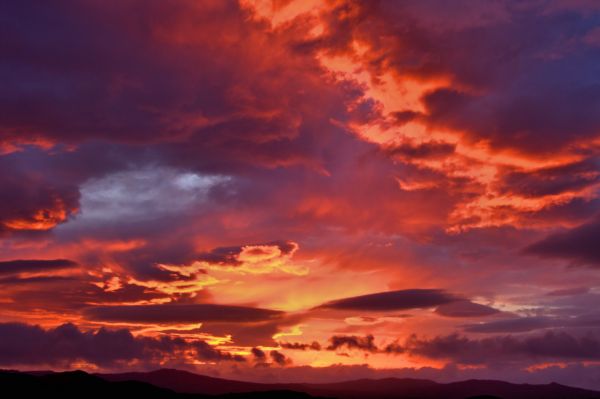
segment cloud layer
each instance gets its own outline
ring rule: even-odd
[[[14,367],[119,369],[168,365],[238,378],[315,380],[398,375],[446,379],[476,376],[524,381],[555,378],[588,386],[596,374],[599,294],[600,125],[599,42],[600,7],[592,2],[542,1],[369,2],[349,0],[315,1],[126,0],[118,2],[58,0],[52,3],[26,0],[0,4],[0,310],[3,365]]]

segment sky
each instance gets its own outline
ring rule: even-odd
[[[108,371],[151,370],[168,366],[226,378],[257,381],[338,381],[356,378],[409,377],[448,381],[480,377],[538,383],[553,381],[600,390],[600,3],[592,0],[457,1],[255,0],[61,0],[50,2],[23,0],[0,3],[0,368]]]

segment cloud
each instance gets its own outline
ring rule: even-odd
[[[386,345],[381,348],[376,345],[374,336],[370,334],[363,336],[365,337],[344,335],[335,335],[329,338],[330,344],[325,349],[330,351],[337,350],[341,348],[346,348],[352,350],[356,350],[374,353],[381,353],[391,355],[395,355],[405,353],[405,347],[396,340]]]
[[[65,259],[51,259],[47,260],[31,259],[26,260],[20,260],[0,261],[0,275],[24,273],[39,273],[74,268],[78,266],[77,262]]]
[[[65,277],[59,276],[49,276],[14,279],[6,281],[13,284],[31,284],[30,289],[16,290],[9,295],[15,300],[10,306],[13,310],[27,314],[33,305],[50,313],[56,313],[78,315],[92,304],[114,305],[118,306],[124,303],[142,303],[163,302],[171,300],[168,296],[152,288],[126,282],[106,280],[85,274],[79,274],[74,276]]]
[[[268,351],[297,350],[295,362],[325,364],[337,354],[323,350],[332,345],[362,360],[368,353],[373,368],[389,364],[383,353],[411,355],[404,341],[386,341],[398,331],[417,331],[430,337],[456,330],[468,335],[465,352],[502,347],[491,335],[520,333],[508,341],[522,342],[528,332],[560,328],[581,333],[598,326],[593,268],[553,269],[552,257],[590,266],[599,264],[595,246],[600,180],[598,161],[599,105],[597,23],[600,9],[560,8],[554,0],[516,6],[505,2],[470,1],[396,2],[326,1],[294,19],[289,14],[302,0],[273,8],[277,21],[257,17],[246,2],[133,0],[113,2],[58,0],[52,3],[24,0],[0,6],[0,36],[11,39],[0,48],[0,250],[6,263],[0,264],[0,318],[25,321],[42,316],[47,324],[82,318],[84,326],[106,323],[138,324],[130,348],[158,324],[188,342],[163,344],[179,355],[189,350],[209,363],[228,354],[206,343],[186,346],[194,336],[213,336],[240,351],[261,347],[267,362],[278,363]],[[76,278],[51,265],[10,265],[11,259],[54,260],[65,258],[82,265]],[[142,369],[142,359],[163,357],[161,351],[145,349],[122,360]],[[536,316],[515,317],[469,300],[493,297],[499,308]],[[529,366],[529,356],[514,353],[501,358]],[[526,252],[541,257],[535,262],[513,250],[537,242]],[[379,292],[383,287],[447,287]],[[284,338],[305,337],[306,342],[276,343]],[[307,311],[302,317],[269,309]],[[571,287],[589,286],[589,292],[575,295]],[[411,316],[400,319],[407,309],[425,309]],[[423,357],[418,365],[440,364]],[[367,339],[382,334],[382,342]]]
[[[42,232],[50,230],[59,224],[66,222],[70,216],[76,213],[79,207],[79,193],[76,185],[69,181],[60,181],[56,175],[60,173],[53,173],[35,164],[29,164],[27,157],[21,162],[14,156],[0,156],[0,167],[3,171],[0,181],[1,190],[0,191],[0,237],[15,233]]]
[[[321,350],[321,346],[318,341],[314,341],[310,343],[288,342],[279,342],[279,346],[284,349],[299,350],[305,351],[308,350],[312,350],[319,351]]]
[[[600,172],[598,172],[598,160],[587,160],[558,166],[541,168],[537,170],[530,171],[514,170],[509,171],[502,176],[502,184],[501,189],[503,193],[510,193],[523,195],[529,197],[540,197],[552,195],[556,195],[567,192],[576,192],[595,185],[600,181]]]
[[[534,152],[547,151],[559,144],[594,135],[600,121],[595,115],[590,114],[598,105],[598,87],[590,76],[591,68],[599,56],[582,42],[593,26],[583,12],[547,12],[544,6],[516,9],[507,4],[492,5],[480,3],[469,7],[465,15],[472,16],[468,23],[459,18],[447,18],[454,10],[407,4],[387,4],[376,7],[357,7],[358,11],[350,25],[355,34],[359,33],[367,37],[371,46],[367,54],[382,74],[389,68],[396,73],[423,79],[450,77],[452,85],[464,88],[441,88],[425,95],[428,121],[443,128],[452,128],[468,132],[475,139],[489,139],[495,148],[511,147]],[[576,77],[568,71],[576,58],[580,73]],[[562,34],[549,31],[546,27],[560,25]],[[381,34],[388,34],[391,40],[377,41]],[[573,101],[566,108],[562,104],[566,97]],[[391,21],[402,19],[401,29]],[[528,36],[515,47],[514,40]],[[567,25],[579,28],[569,30]],[[338,35],[348,35],[344,30]]]
[[[483,333],[514,333],[527,332],[535,330],[553,328],[577,328],[596,327],[600,326],[600,315],[593,311],[589,311],[589,305],[585,300],[583,304],[571,303],[573,304],[556,302],[556,303],[549,302],[546,306],[556,306],[557,316],[534,316],[513,318],[504,320],[498,320],[480,323],[467,324],[463,326],[466,332]],[[559,313],[566,307],[569,311],[568,315]],[[592,304],[595,298],[591,298]]]
[[[282,273],[302,276],[308,274],[309,270],[308,266],[300,262],[296,262],[292,259],[299,246],[296,242],[289,241],[276,241],[263,244],[255,244],[227,247],[221,247],[196,255],[187,255],[193,258],[184,264],[176,264],[162,263],[157,265],[157,269],[169,273],[170,279],[177,280],[189,280],[200,274],[215,274],[219,275],[238,274],[261,274]]]
[[[570,259],[573,263],[596,267],[600,267],[600,246],[597,245],[597,240],[600,235],[600,218],[597,218],[592,221],[575,228],[559,233],[552,234],[538,242],[528,246],[525,250],[526,253],[537,255],[543,257]]]
[[[378,311],[385,311],[421,308],[429,308],[456,301],[458,298],[439,289],[409,289],[407,290],[391,291],[346,298],[336,300],[328,302],[318,307],[324,309],[351,310]]]
[[[80,210],[81,215],[74,221],[74,226],[105,223],[115,219],[125,219],[132,223],[142,221],[151,215],[154,220],[160,217],[176,215],[188,211],[190,207],[209,202],[210,193],[220,187],[225,185],[230,181],[227,176],[204,174],[164,167],[148,166],[143,168],[120,171],[86,181],[81,187]]]
[[[384,151],[397,149],[394,160],[401,164],[437,172],[438,178],[421,181],[413,174],[409,187],[423,190],[444,186],[451,178],[458,182],[451,188],[454,194],[463,193],[447,221],[449,232],[461,232],[467,229],[501,226],[544,226],[544,221],[534,217],[538,214],[573,201],[589,201],[598,197],[597,148],[596,143],[600,122],[597,111],[600,104],[600,87],[592,76],[600,55],[589,47],[589,36],[596,26],[591,21],[598,13],[576,9],[553,9],[549,3],[515,7],[507,3],[461,5],[448,9],[433,1],[424,5],[397,3],[380,3],[368,6],[358,1],[347,0],[328,9],[327,30],[319,42],[325,64],[345,82],[355,79],[366,85],[365,100],[378,104],[367,120],[354,123],[350,129],[360,137],[380,146]],[[388,91],[403,92],[396,98],[383,94]],[[462,9],[461,16],[452,16]]]
[[[266,360],[266,355],[264,351],[258,348],[254,347],[251,350],[251,352],[257,362],[264,362],[265,358]]]
[[[222,351],[218,349],[204,341],[200,340],[196,340],[189,344],[191,349],[195,350],[197,357],[202,360],[215,361],[229,360],[230,361],[242,362],[246,359],[240,355],[234,355],[230,353]]]
[[[499,313],[498,310],[488,306],[468,301],[456,301],[438,306],[435,311],[437,314],[448,317],[481,317],[488,316]]]
[[[0,328],[0,364],[7,366],[26,366],[47,365],[65,367],[72,367],[78,362],[84,361],[102,367],[139,363],[156,366],[166,359],[180,357],[189,357],[191,361],[196,360],[222,361],[226,360],[243,362],[244,358],[221,351],[201,340],[186,341],[180,338],[172,338],[167,336],[155,337],[135,337],[128,329],[111,330],[104,328],[96,330],[82,331],[73,324],[64,324],[55,328],[45,329],[38,326],[18,323],[1,323]]]
[[[553,296],[557,297],[570,296],[586,294],[590,291],[590,287],[580,286],[576,287],[560,289],[551,291],[546,294],[548,296]]]
[[[277,350],[273,350],[269,351],[267,357],[267,352],[254,346],[251,350],[255,363],[255,367],[269,367],[272,363],[282,367],[286,366],[292,363],[291,359],[287,357],[283,354]],[[267,362],[268,358],[270,358],[272,362],[271,363]]]
[[[384,149],[386,154],[392,157],[396,157],[402,160],[408,160],[417,158],[444,158],[455,152],[455,145],[441,142],[430,142],[428,143],[415,144],[413,145],[406,143],[396,146],[392,146]]]
[[[291,363],[291,359],[290,359],[283,354],[277,351],[277,350],[273,350],[269,352],[269,354],[273,362],[274,363],[282,367],[287,365]]]
[[[272,317],[257,321],[239,322],[224,321],[220,322],[205,322],[202,326],[202,330],[208,333],[218,336],[225,336],[230,335],[234,343],[239,346],[254,346],[273,347],[276,342],[273,337],[291,327],[297,325],[304,319],[305,315],[301,314],[289,314],[277,313]]]
[[[526,332],[534,330],[546,328],[554,326],[556,322],[546,317],[524,317],[520,318],[516,318],[505,320],[500,320],[483,323],[471,324],[464,325],[466,331],[480,333],[511,333]]]
[[[375,345],[373,335],[368,335],[364,337],[354,336],[346,336],[336,335],[329,338],[330,345],[325,349],[332,351],[337,350],[341,348],[353,349],[371,352],[376,352],[380,349]]]
[[[298,250],[298,244],[291,241],[275,241],[261,244],[254,244],[226,247],[219,247],[207,252],[203,253],[198,256],[198,261],[204,261],[208,263],[226,266],[240,266],[246,261],[254,262],[258,261],[269,260],[275,257],[286,256],[291,255]]]
[[[499,364],[507,362],[519,362],[523,364],[534,364],[544,360],[554,360],[565,359],[569,360],[592,359],[600,359],[600,341],[597,336],[590,332],[576,335],[560,330],[550,330],[541,335],[496,335],[484,338],[474,338],[453,334],[431,338],[419,338],[415,333],[402,342],[396,340],[382,347],[376,346],[374,336],[370,334],[363,337],[336,335],[329,339],[330,344],[325,349],[332,351],[345,348],[354,350],[392,355],[404,354],[435,359],[446,359],[462,364]],[[493,330],[468,330],[474,332],[516,332],[529,331],[529,329],[499,329]]]
[[[84,315],[90,320],[137,323],[186,323],[209,322],[218,322],[241,323],[267,321],[283,317],[283,312],[272,310],[239,306],[211,304],[166,304],[164,305],[147,305],[131,306],[123,305],[90,307],[84,310]]]
[[[600,359],[600,340],[593,334],[575,336],[563,331],[549,331],[542,335],[526,336],[520,337],[509,335],[478,339],[473,339],[455,334],[427,339],[420,339],[414,335],[405,342],[406,353],[436,359],[448,359],[461,364],[489,364],[516,361],[534,363],[542,359],[553,360]]]
[[[159,158],[167,158],[174,164],[240,167],[244,165],[278,166],[312,163],[313,149],[307,146],[312,140],[305,126],[316,120],[327,122],[328,114],[344,114],[342,103],[345,93],[317,79],[320,72],[314,59],[292,51],[287,44],[287,38],[269,35],[262,24],[254,22],[237,3],[199,3],[188,0],[174,3],[133,1],[126,4],[105,5],[64,1],[52,7],[30,1],[3,7],[2,34],[12,38],[22,51],[4,51],[4,62],[19,68],[7,68],[4,81],[6,90],[0,97],[2,138],[10,142],[22,137],[77,144],[94,139],[130,144],[164,145]],[[225,25],[232,40],[245,40],[244,48],[226,45],[227,39],[219,35]],[[34,33],[13,22],[26,16],[35,27]],[[126,15],[137,15],[142,25],[131,25]],[[36,90],[32,91],[25,82],[36,80]],[[25,57],[25,53],[37,55],[35,60]],[[230,60],[243,61],[243,68]],[[112,46],[104,46],[105,40],[111,40]],[[85,61],[81,61],[80,54],[87,54]],[[60,54],[59,63],[52,54]],[[189,65],[203,65],[200,70]]]
[[[406,349],[397,341],[395,341],[387,345],[380,351],[387,354],[400,354],[405,353]]]
[[[78,279],[75,277],[51,276],[44,276],[23,278],[19,277],[11,276],[10,277],[0,278],[0,285],[22,285],[39,284],[46,285],[54,283],[67,282],[74,282]]]

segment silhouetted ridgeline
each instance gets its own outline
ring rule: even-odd
[[[218,394],[281,390],[303,392],[315,396],[350,399],[386,398],[411,399],[463,399],[468,398],[537,399],[593,399],[600,398],[600,392],[592,391],[555,384],[538,385],[516,384],[498,381],[473,380],[444,384],[437,383],[429,380],[391,378],[375,380],[367,379],[325,384],[263,384],[235,381],[205,376],[179,370],[165,369],[151,372],[141,373],[107,374],[100,376],[112,381],[123,381],[130,380],[141,381],[179,392],[217,395]]]
[[[183,393],[177,393],[172,390],[155,386],[144,382],[134,381],[108,381],[100,377],[88,374],[82,371],[44,374],[36,373],[31,374],[12,371],[0,371],[0,397],[5,398],[100,398],[113,399],[129,397],[133,398],[152,399],[162,398],[169,399],[240,399],[244,398],[253,399],[308,399],[315,398],[303,392],[279,391],[273,391],[253,393],[233,393],[214,396],[210,395]]]
[[[392,378],[377,380],[368,379],[326,384],[260,384],[222,379],[204,376],[178,370],[166,369],[143,373],[101,374],[93,375],[80,371],[58,373],[46,372],[29,373],[10,371],[0,371],[0,386],[3,393],[13,392],[21,397],[49,397],[53,398],[78,397],[107,397],[107,395],[132,396],[144,398],[257,398],[307,399],[314,398],[364,399],[373,398],[424,399],[491,399],[495,398],[510,399],[600,399],[600,392],[592,391],[555,384],[538,385],[516,384],[498,381],[473,380],[444,384],[426,380]]]

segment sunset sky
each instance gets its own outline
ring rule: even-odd
[[[168,366],[228,378],[259,381],[333,381],[394,376],[451,380],[486,378],[533,382],[558,382],[600,389],[600,2],[593,0],[462,1],[226,0],[21,0],[0,2],[0,368],[108,371],[151,370]]]

